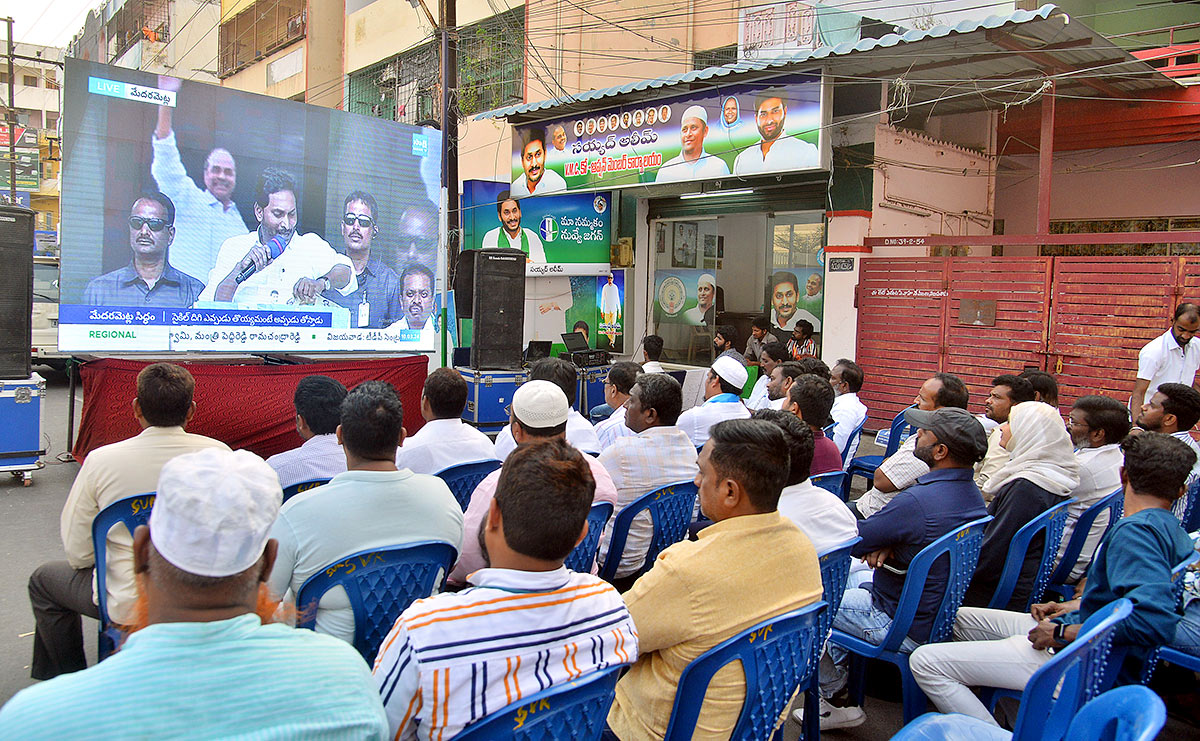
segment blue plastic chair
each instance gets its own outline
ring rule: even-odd
[[[319,601],[328,590],[336,586],[342,586],[348,597],[355,624],[354,646],[369,663],[373,663],[379,647],[402,611],[417,599],[428,597],[440,589],[457,557],[457,550],[453,545],[438,541],[421,541],[393,547],[365,550],[340,559],[306,580],[299,590],[296,600],[299,615],[297,627],[314,629]]]
[[[323,485],[329,482],[331,479],[315,479],[298,483],[283,489],[283,502],[287,502],[291,498],[297,494]]]
[[[643,565],[632,576],[647,572],[661,551],[685,538],[691,523],[698,490],[693,481],[679,481],[650,492],[635,499],[617,514],[605,561],[598,575],[609,582],[614,578],[622,556],[630,527],[635,517],[643,511],[649,511],[653,521],[653,533]]]
[[[680,677],[671,714],[665,734],[664,741],[691,741],[711,679],[717,672],[730,663],[740,660],[745,677],[746,693],[742,709],[729,737],[733,741],[761,741],[769,738],[798,688],[808,686],[817,666],[823,644],[821,630],[827,605],[823,600],[804,607],[763,621],[707,650],[685,667]]]
[[[124,524],[131,536],[137,527],[147,523],[156,497],[156,492],[147,492],[115,501],[97,514],[92,523],[92,537],[94,552],[96,583],[99,616],[98,659],[102,661],[114,652],[124,638],[124,633],[110,621],[107,610],[106,565],[107,535],[116,524]]]
[[[589,573],[595,561],[602,533],[613,511],[613,505],[608,502],[598,502],[593,504],[587,517],[588,531],[584,538],[572,551],[565,560],[564,564],[569,570],[582,573]]]
[[[1071,722],[1064,741],[1152,741],[1165,724],[1167,713],[1163,701],[1156,693],[1142,686],[1134,685],[1112,689],[1088,701]]]
[[[910,563],[891,626],[878,646],[834,628],[830,640],[850,653],[850,694],[852,703],[861,706],[863,701],[867,659],[881,659],[897,665],[901,673],[904,716],[905,722],[911,721],[924,711],[926,698],[913,677],[908,665],[908,654],[901,652],[900,647],[907,635],[921,599],[930,569],[938,559],[949,558],[949,578],[939,604],[927,643],[943,642],[950,637],[957,610],[975,571],[986,524],[993,519],[989,516],[965,524],[941,537],[921,550]]]
[[[507,706],[470,725],[454,737],[452,741],[597,741],[602,738],[606,725],[606,718],[615,696],[615,685],[625,665],[620,665],[589,674],[574,680],[556,685]]]
[[[1069,499],[1049,508],[1028,522],[1015,533],[1011,540],[999,581],[987,606],[993,609],[1006,609],[1020,578],[1033,538],[1040,534],[1044,535],[1040,562],[1035,575],[1031,591],[1022,610],[1028,611],[1033,604],[1039,602],[1049,582],[1069,512],[1069,505],[1074,501]]]
[[[846,588],[851,562],[851,550],[862,538],[856,537],[851,540],[822,552],[818,556],[823,588],[823,599],[828,606],[824,614],[820,634],[822,638],[822,645],[829,637],[831,627]],[[819,737],[819,685],[817,672],[814,672],[805,693],[805,717],[802,738],[816,741]]]
[[[1108,510],[1108,522],[1100,541],[1122,516],[1124,500],[1124,488],[1119,488],[1095,503],[1082,512],[1076,522],[1071,537],[1055,570],[1050,577],[1047,591],[1059,596],[1064,600],[1071,600],[1074,596],[1075,586],[1067,582],[1074,567],[1079,560],[1091,529],[1100,513]],[[1089,561],[1094,557],[1095,551],[1087,557]]]
[[[491,473],[502,466],[502,462],[495,459],[489,459],[458,464],[441,470],[436,473],[447,485],[464,512],[467,510],[472,494],[479,483]]]
[[[989,741],[993,739],[1011,739],[1015,741],[1062,741],[1080,708],[1104,691],[1106,678],[1113,674],[1107,669],[1114,631],[1118,622],[1130,614],[1133,604],[1127,599],[1119,599],[1100,609],[1085,622],[1076,639],[1060,650],[1034,673],[1027,683],[1012,734],[984,721],[966,715],[929,713],[908,724],[891,741],[904,741],[971,738],[975,741]],[[1092,728],[1085,738],[1098,739]]]
[[[847,472],[842,471],[836,471],[817,475],[810,477],[813,484],[830,492],[838,496],[843,502],[847,500],[848,478]]]
[[[1200,484],[1200,477],[1198,477],[1188,486],[1183,498],[1176,502],[1173,511],[1179,519],[1186,532],[1190,533],[1200,529]]]
[[[857,456],[852,459],[847,470],[851,485],[854,476],[861,476],[867,479],[868,489],[873,483],[873,478],[876,470],[886,458],[894,454],[902,443],[901,439],[908,425],[904,418],[904,413],[907,409],[897,414],[891,423],[888,440],[883,455],[875,455]],[[911,405],[907,408],[914,408],[916,405]]]
[[[847,462],[851,448],[854,442],[860,438],[867,421],[866,417],[850,435],[847,439],[845,444],[841,451],[841,458],[844,469],[847,465]]]
[[[1189,555],[1173,568],[1170,577],[1173,596],[1179,612],[1183,612],[1183,600],[1185,585],[1185,573],[1200,560],[1200,553],[1192,551]],[[1165,652],[1187,656],[1176,650],[1165,647],[1157,647],[1149,652],[1144,662],[1141,680],[1143,684],[1148,684],[1160,660],[1171,660],[1166,657]],[[1195,657],[1189,657],[1191,664],[1200,665],[1200,660]],[[1170,661],[1179,665],[1188,666],[1175,661]]]

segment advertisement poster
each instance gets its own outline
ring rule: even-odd
[[[654,323],[670,323],[696,326],[705,325],[712,326],[715,319],[715,307],[716,281],[714,275],[701,269],[669,269],[655,271],[654,310]]]
[[[823,274],[820,268],[787,268],[772,273],[769,277],[770,319],[774,333],[779,340],[788,344],[793,357],[808,355],[819,356],[823,316]]]
[[[723,87],[719,93],[688,94],[650,103],[624,106],[578,117],[514,128],[511,190],[514,195],[545,195],[567,191],[606,189],[642,184],[712,180],[726,177],[822,169],[823,94],[820,74],[805,74],[773,80],[770,84],[756,83]]]
[[[698,225],[694,222],[676,222],[674,226],[674,246],[672,254],[672,267],[687,268],[697,268],[698,238]]]

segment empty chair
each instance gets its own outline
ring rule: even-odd
[[[613,511],[613,505],[608,502],[597,502],[592,505],[587,519],[588,531],[584,538],[572,551],[564,561],[564,566],[570,570],[585,573],[590,572],[595,562],[602,533]]]
[[[1173,511],[1180,521],[1185,531],[1190,533],[1200,529],[1200,483],[1200,477],[1196,477],[1187,487],[1184,497],[1180,498],[1173,507]]]
[[[329,482],[330,479],[314,479],[312,480],[297,483],[283,489],[283,502],[285,502],[297,494],[323,485]]]
[[[526,697],[499,710],[470,725],[454,737],[454,741],[597,741],[602,738],[606,725],[606,717],[614,700],[615,686],[624,665],[620,665],[592,673]]]
[[[116,650],[125,634],[110,622],[107,611],[106,568],[107,537],[110,530],[118,524],[123,524],[132,535],[137,526],[147,523],[156,497],[155,491],[116,500],[97,514],[92,523],[92,536],[95,559],[95,571],[97,602],[99,615],[98,660],[103,660]]]
[[[631,502],[617,514],[604,563],[599,573],[600,577],[608,581],[614,578],[622,557],[631,524],[636,516],[644,511],[649,511],[653,521],[653,530],[650,543],[644,560],[640,568],[627,578],[633,578],[649,570],[659,553],[671,545],[684,539],[692,520],[698,490],[693,481],[680,481],[665,486],[641,496]]]
[[[1039,565],[1029,594],[1020,610],[1028,611],[1032,605],[1040,600],[1050,579],[1069,512],[1068,508],[1072,500],[1068,499],[1046,510],[1020,528],[1011,540],[999,581],[987,606],[994,609],[1012,609],[1009,604],[1018,585],[1023,567],[1033,539],[1039,534],[1044,535]]]
[[[479,483],[491,473],[502,466],[502,462],[495,459],[489,459],[458,464],[444,469],[436,473],[448,486],[464,512],[467,510],[472,494]]]
[[[1143,686],[1134,685],[1112,689],[1087,702],[1071,722],[1064,741],[1152,741],[1166,722],[1166,709],[1161,697]]]
[[[867,479],[868,489],[872,483],[875,471],[882,462],[896,452],[901,444],[904,432],[909,426],[903,417],[906,410],[901,410],[894,418],[890,426],[888,439],[883,455],[875,455],[857,456],[852,459],[847,470],[851,485],[854,476],[861,476]],[[907,408],[915,408],[914,404]]]
[[[847,497],[849,478],[846,472],[842,471],[835,471],[816,475],[811,477],[811,480],[814,485],[826,490],[836,495],[844,501],[846,501]]]
[[[1066,583],[1073,569],[1080,558],[1092,527],[1101,512],[1108,512],[1107,526],[1098,544],[1122,515],[1124,502],[1124,489],[1120,488],[1096,502],[1081,513],[1077,520],[1070,539],[1057,566],[1051,576],[1046,590],[1067,600],[1074,597],[1074,585]],[[1089,561],[1094,554],[1094,550],[1087,555]]]
[[[740,660],[746,683],[746,699],[730,735],[731,741],[758,741],[770,738],[776,723],[783,714],[797,688],[808,685],[816,669],[823,643],[822,627],[827,606],[823,600],[802,608],[765,620],[709,649],[686,666],[681,675],[665,737],[665,741],[687,741],[692,739],[710,681],[717,672],[728,664]]]
[[[388,548],[366,550],[348,556],[333,563],[304,582],[296,599],[298,614],[297,627],[315,629],[318,604],[325,593],[335,586],[341,586],[347,595],[355,622],[354,646],[369,663],[373,661],[380,645],[402,611],[417,599],[427,597],[440,589],[457,557],[457,550],[452,544],[436,541],[424,541]]]

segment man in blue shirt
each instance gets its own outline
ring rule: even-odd
[[[1029,614],[983,608],[960,608],[955,625],[955,642],[924,646],[914,651],[909,664],[918,684],[941,711],[961,713],[992,723],[996,722],[969,687],[982,685],[1021,690],[1036,670],[1051,659],[1051,650],[1075,641],[1082,623],[1100,608],[1122,597],[1133,601],[1133,612],[1116,626],[1114,637],[1115,656],[1126,655],[1118,682],[1138,681],[1143,656],[1152,648],[1171,642],[1180,617],[1170,583],[1170,571],[1192,551],[1192,543],[1170,510],[1174,501],[1184,494],[1184,483],[1195,461],[1195,453],[1183,443],[1167,435],[1145,432],[1125,438],[1121,445],[1125,461],[1120,475],[1125,492],[1124,515],[1105,536],[1086,574],[1086,585],[1080,600],[1034,605]]]
[[[351,646],[328,636],[269,622],[278,605],[267,596],[265,584],[276,557],[277,542],[269,537],[283,494],[275,472],[252,452],[209,449],[177,456],[162,466],[149,525],[136,528],[133,539],[134,567],[139,587],[136,626],[119,651],[94,667],[61,676],[21,691],[0,710],[0,739],[121,738],[315,738],[386,739],[387,720],[367,665]],[[136,700],[113,704],[117,696]]]
[[[919,430],[914,455],[929,465],[930,472],[918,478],[915,484],[897,494],[883,509],[857,524],[861,540],[852,551],[853,556],[864,559],[875,571],[872,582],[845,591],[832,627],[875,644],[889,632],[911,560],[927,545],[964,524],[987,515],[980,492],[972,480],[974,463],[985,455],[988,443],[981,424],[965,410],[948,406],[930,412],[912,408],[905,411],[905,420]],[[865,713],[856,706],[838,707],[827,702],[847,684],[846,652],[830,643],[820,665],[821,730],[855,727],[865,721]],[[948,565],[943,558],[930,569],[918,607],[900,650],[911,651],[928,638],[939,605],[949,579]]]
[[[384,328],[400,320],[403,315],[400,278],[372,252],[373,239],[379,235],[378,206],[374,197],[366,191],[356,190],[348,194],[344,202],[341,230],[345,253],[351,260],[358,283],[358,289],[344,296],[338,290],[327,290],[322,294],[325,298],[350,310],[350,326],[364,328]]]
[[[146,191],[134,202],[128,222],[132,258],[128,265],[92,279],[85,288],[82,304],[95,306],[188,308],[195,302],[204,286],[201,281],[176,269],[168,263],[168,251],[176,235],[174,203],[165,195],[156,191]]]

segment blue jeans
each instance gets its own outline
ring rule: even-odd
[[[861,588],[847,588],[832,624],[834,628],[878,646],[886,636],[892,624],[892,619],[887,613],[873,605],[870,590]],[[820,692],[823,697],[830,698],[844,688],[848,680],[847,651],[829,641],[819,667]],[[905,653],[911,653],[919,644],[906,636],[899,649]]]
[[[1200,658],[1200,599],[1193,599],[1186,608],[1183,616],[1177,624],[1175,636],[1171,647]]]

